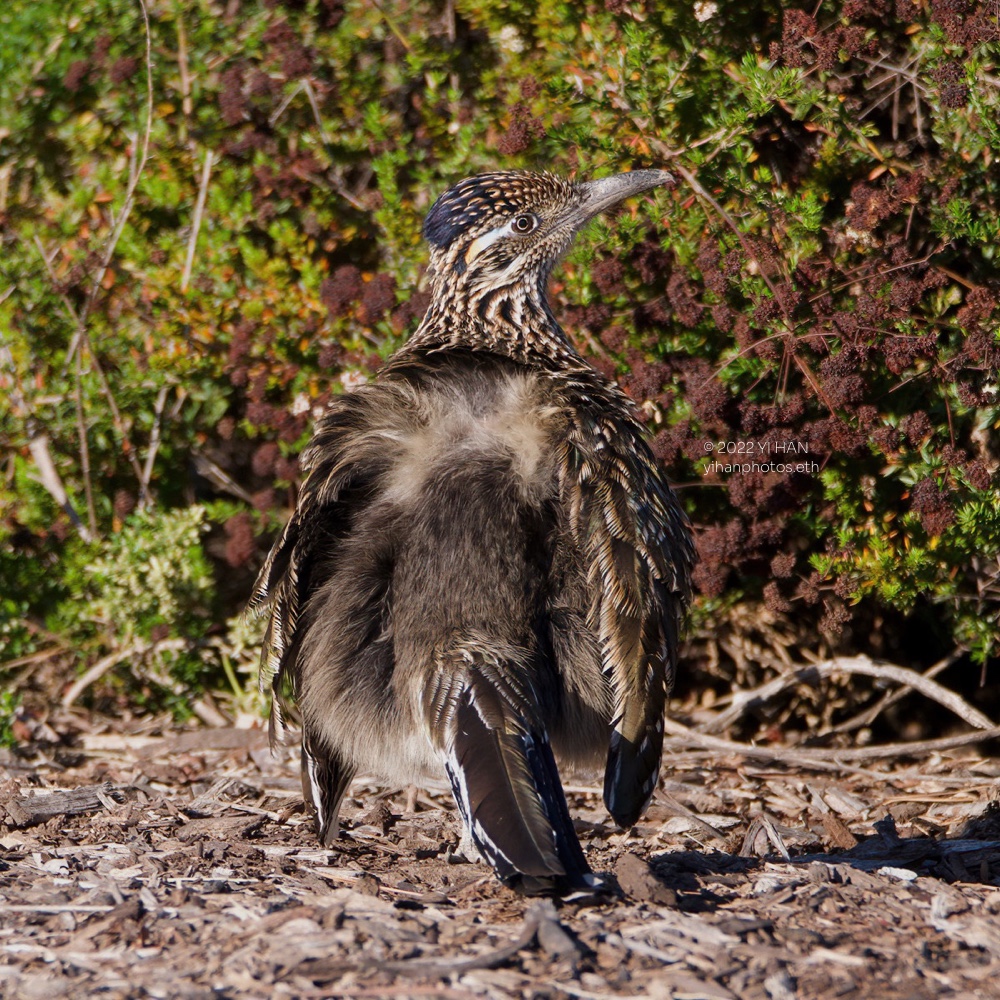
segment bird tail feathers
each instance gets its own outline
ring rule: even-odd
[[[588,866],[569,815],[555,760],[544,727],[534,720],[528,707],[537,701],[524,697],[515,679],[517,671],[495,663],[469,667],[445,687],[443,711],[446,733],[441,746],[449,779],[466,828],[480,852],[505,884],[527,895],[560,894],[598,889],[602,884]]]
[[[355,768],[341,758],[339,754],[313,742],[304,731],[302,742],[302,756],[301,761],[303,794],[306,802],[311,803],[318,837],[325,847],[329,847],[337,838],[339,831],[338,817],[342,801],[355,772]]]

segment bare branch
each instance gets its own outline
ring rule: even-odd
[[[870,725],[883,711],[903,698],[913,690],[907,685],[887,693],[875,704],[842,723],[829,729],[831,733],[849,732],[862,727]],[[923,672],[924,677],[930,679],[945,670],[963,654],[962,650],[956,649]]]
[[[183,119],[181,123],[182,127],[182,140],[186,139],[187,131],[187,124],[192,118],[193,104],[191,96],[191,80],[189,68],[186,33],[182,12],[183,8],[178,8],[177,19],[178,41],[178,49],[177,58],[181,87]]]
[[[62,700],[62,708],[70,708],[81,694],[108,671],[118,664],[133,657],[145,654],[155,649],[173,651],[188,648],[189,642],[183,639],[174,639],[153,643],[138,643],[119,649],[96,662],[74,681],[64,694]]]
[[[74,396],[77,432],[80,451],[80,463],[83,480],[89,531],[93,537],[97,537],[98,531],[91,474],[89,446],[83,402],[83,383],[82,352],[77,352],[76,359],[74,383],[75,387]]]
[[[42,259],[54,288],[61,299],[65,310],[76,327],[76,332],[68,354],[74,361],[80,371],[80,357],[78,347],[85,345],[90,351],[92,369],[97,374],[103,392],[108,402],[116,429],[121,436],[124,450],[137,476],[141,480],[141,470],[135,457],[118,405],[102,367],[91,347],[85,324],[83,312],[78,314],[66,293],[58,290],[58,280],[51,263],[56,253],[47,254],[40,240],[35,235],[34,243]],[[85,446],[85,440],[81,439],[81,452]]]
[[[212,150],[206,150],[188,244],[186,258],[180,284],[181,291],[185,293],[189,282],[193,265],[198,237],[205,205],[213,161],[213,154]]]
[[[143,18],[145,33],[146,99],[146,121],[139,153],[133,156],[130,165],[128,185],[121,210],[113,220],[112,230],[103,252],[86,301],[78,314],[65,293],[60,293],[63,304],[75,327],[75,332],[67,353],[67,365],[72,358],[77,362],[78,380],[83,378],[78,353],[85,346],[89,351],[93,367],[112,414],[115,426],[121,436],[123,449],[142,486],[142,472],[128,437],[123,419],[110,385],[91,343],[87,329],[87,321],[100,293],[107,272],[134,203],[136,190],[148,158],[153,118],[153,97],[151,32],[146,0],[138,0]],[[85,420],[82,411],[82,394],[78,386],[78,431],[91,531],[87,534],[96,534],[96,520],[89,477],[89,452],[86,441]],[[46,254],[37,236],[35,242],[54,287],[59,286],[52,267],[52,256]],[[38,455],[47,455],[48,443],[44,436],[36,441]],[[79,518],[65,500],[61,503],[78,526]],[[49,472],[43,472],[43,481],[52,492],[47,479]],[[59,489],[65,494],[60,481]],[[31,453],[37,454],[34,445]]]
[[[664,748],[685,750],[692,745],[754,759],[822,770],[835,771],[840,770],[840,762],[887,759],[911,756],[923,756],[1000,738],[1000,726],[952,737],[929,740],[846,748],[825,749],[792,747],[769,747],[740,743],[696,731],[667,718],[664,731],[674,737],[667,741]]]
[[[87,527],[81,520],[70,502],[62,481],[52,459],[47,435],[33,418],[28,418],[29,449],[39,474],[39,480],[57,503],[70,518],[81,537],[88,542],[93,540],[93,536]]]
[[[10,374],[11,384],[7,392],[14,412],[19,411],[24,417],[29,449],[38,471],[38,480],[70,519],[77,531],[85,541],[92,541],[94,533],[83,523],[72,504],[51,455],[48,437],[41,425],[33,416],[18,384],[13,356],[6,341],[0,335],[0,372],[6,369]],[[9,294],[9,289],[0,300],[6,299]]]
[[[144,501],[139,505],[144,506],[150,495],[149,487],[161,436],[162,418],[166,400],[170,387],[162,386],[158,394],[154,410],[154,420],[145,462],[143,466],[141,480],[141,491]]]
[[[947,708],[969,724],[981,730],[994,729],[993,721],[956,694],[924,675],[910,669],[887,663],[876,663],[865,655],[831,659],[791,670],[752,690],[734,693],[730,707],[699,728],[703,732],[722,732],[749,710],[770,700],[783,691],[802,683],[813,683],[819,679],[839,673],[858,674],[898,684],[917,691]]]
[[[285,97],[274,112],[269,116],[268,123],[273,127],[282,116],[290,105],[292,101],[303,88],[303,83],[299,82]]]

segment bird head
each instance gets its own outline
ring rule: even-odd
[[[431,264],[437,291],[443,286],[464,285],[470,293],[490,294],[510,288],[539,288],[580,229],[595,216],[632,195],[672,182],[672,176],[663,170],[640,170],[592,181],[576,183],[551,174],[514,171],[488,173],[464,179],[443,194],[430,209],[422,230],[431,247]]]
[[[630,196],[673,181],[668,172],[650,168],[587,182],[573,182],[551,174],[513,171],[483,174],[462,180],[439,198],[428,214],[422,230],[431,247],[432,302],[424,319],[409,341],[413,349],[435,345],[464,345],[522,358],[528,355],[579,359],[547,305],[546,286],[549,273],[579,231],[592,218]]]

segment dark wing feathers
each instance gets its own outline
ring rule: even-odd
[[[524,652],[511,651],[507,658],[494,642],[487,648],[463,648],[439,659],[435,683],[425,694],[424,709],[428,735],[441,751],[459,810],[478,850],[507,885],[529,895],[594,889],[600,882],[593,876],[575,834],[544,725],[538,716],[538,698],[519,659]]]
[[[307,473],[294,513],[260,569],[246,612],[249,617],[270,616],[263,641],[259,681],[262,692],[270,685],[272,692],[270,729],[272,742],[284,736],[283,695],[289,688],[294,692],[298,685],[296,650],[300,638],[297,624],[310,596],[316,592],[335,554],[338,537],[349,531],[352,502],[368,490],[387,463],[385,443],[365,425],[377,390],[387,411],[405,400],[393,398],[400,395],[381,387],[366,387],[334,401],[320,421],[312,441],[302,456],[302,467]]]
[[[309,733],[304,731],[302,741],[302,780],[303,794],[306,802],[311,802],[315,816],[318,837],[324,846],[329,847],[338,835],[338,817],[341,803],[355,773],[355,768],[347,762],[335,751],[328,748],[315,746]]]
[[[625,398],[611,386],[591,387],[588,394],[595,404],[573,409],[570,431],[563,449],[561,465],[561,498],[571,533],[588,569],[589,621],[601,645],[604,670],[613,692],[612,725],[606,769],[604,797],[607,808],[620,827],[633,826],[655,788],[661,756],[665,703],[676,665],[678,621],[686,600],[693,553],[687,521],[662,475]]]

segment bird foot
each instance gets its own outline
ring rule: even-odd
[[[463,860],[469,863],[478,864],[484,864],[485,860],[482,856],[475,844],[469,831],[463,825],[461,838],[455,850],[448,855],[449,862],[456,863],[461,863]]]

